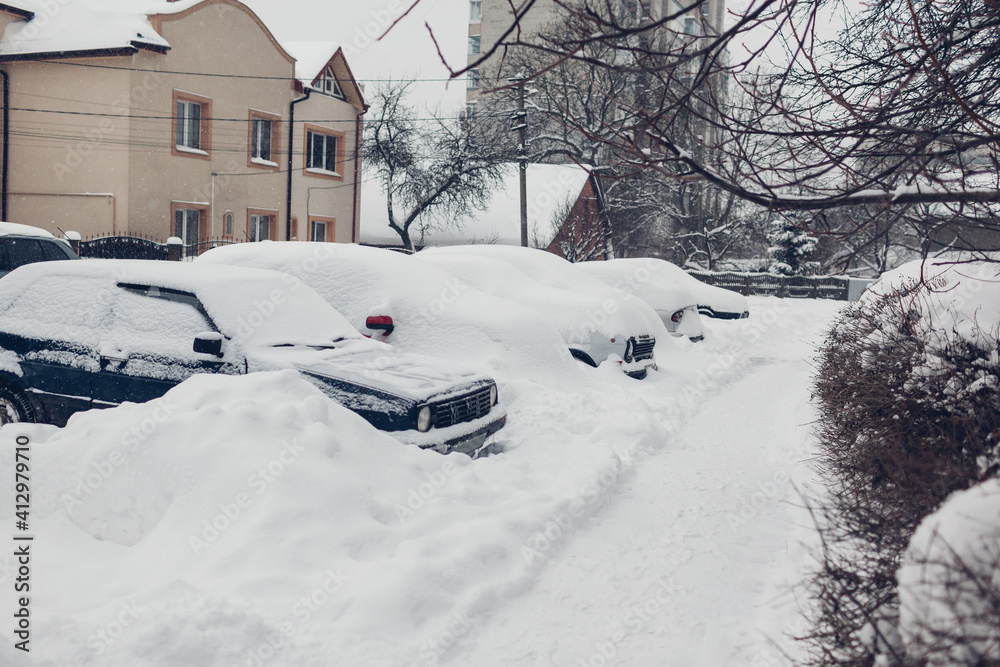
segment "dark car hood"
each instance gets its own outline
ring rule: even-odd
[[[364,339],[354,339],[338,342],[333,348],[319,349],[302,346],[276,346],[248,351],[248,361],[253,371],[256,364],[266,368],[294,368],[311,377],[328,379],[370,389],[385,395],[419,403],[465,393],[476,386],[492,381],[489,377],[466,367],[426,355],[402,352],[388,345]]]

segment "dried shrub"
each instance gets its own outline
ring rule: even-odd
[[[810,583],[816,604],[812,631],[803,639],[811,646],[812,665],[878,665],[905,664],[904,651],[894,630],[898,616],[897,570],[917,525],[955,490],[965,489],[996,473],[998,458],[997,436],[1000,432],[1000,362],[996,332],[960,333],[935,319],[937,296],[944,283],[910,283],[886,295],[868,298],[846,310],[834,325],[820,353],[814,392],[819,409],[819,467],[830,494],[819,503],[818,520],[824,544],[823,563]]]

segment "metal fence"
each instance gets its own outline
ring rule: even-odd
[[[775,296],[785,298],[803,298],[849,300],[856,300],[863,289],[870,281],[837,276],[817,277],[795,276],[782,276],[765,273],[748,273],[688,271],[690,275],[705,283],[735,291],[747,296]]]
[[[214,239],[188,244],[171,244],[150,238],[137,235],[115,235],[113,236],[103,236],[77,240],[69,239],[74,251],[81,257],[107,259],[140,259],[144,260],[177,261],[194,258],[209,248],[241,242],[233,239]]]

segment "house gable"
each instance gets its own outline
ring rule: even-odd
[[[149,20],[158,33],[162,33],[162,27],[164,22],[183,19],[201,10],[212,6],[227,5],[245,13],[254,21],[263,33],[281,55],[285,59],[291,64],[295,62],[294,58],[275,38],[271,31],[251,9],[237,0],[205,0],[179,12],[154,14],[149,16]]]

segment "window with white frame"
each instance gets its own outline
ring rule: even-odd
[[[318,82],[318,87],[321,92],[342,99],[346,99],[337,79],[332,69],[328,68],[324,73],[322,77]]]
[[[306,168],[310,170],[316,170],[339,176],[337,161],[338,137],[333,134],[310,130],[307,134],[306,149]]]
[[[265,162],[272,163],[272,143],[273,121],[259,117],[253,117],[251,120],[251,146],[250,153],[252,159]]]
[[[248,234],[250,242],[256,242],[260,241],[271,240],[271,229],[273,218],[272,214],[260,213],[251,213],[249,217],[249,232]]]
[[[481,0],[470,0],[470,23],[481,23],[482,19],[481,6]]]
[[[327,242],[327,228],[328,222],[313,220],[311,223],[310,240],[316,242]]]
[[[480,78],[478,69],[473,68],[467,71],[467,90],[478,90],[480,86]]]
[[[200,237],[201,209],[178,207],[174,209],[174,235],[182,240],[185,245],[190,245],[198,242]]]
[[[206,116],[203,103],[184,99],[176,99],[176,147],[199,151],[204,150],[202,125]]]
[[[232,237],[233,233],[233,229],[234,217],[232,212],[227,211],[224,216],[224,235],[228,237]]]
[[[468,40],[468,55],[479,55],[481,52],[481,35],[469,35]]]

